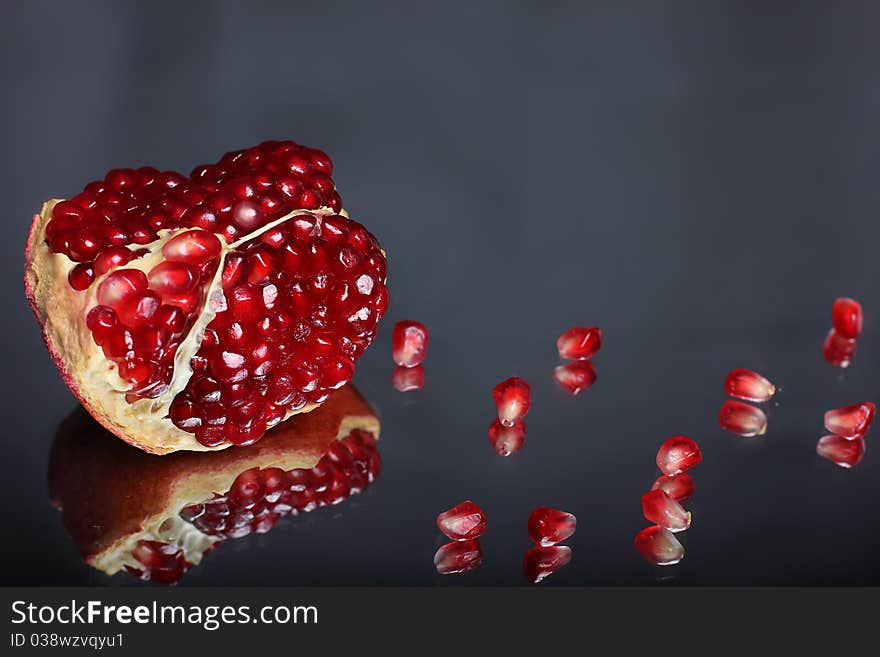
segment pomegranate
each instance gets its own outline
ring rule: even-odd
[[[498,413],[498,418],[503,426],[511,427],[523,419],[528,412],[531,401],[531,389],[528,383],[519,377],[512,377],[494,386],[493,391],[493,397]]]
[[[441,575],[460,574],[474,570],[482,564],[482,548],[478,539],[466,539],[452,542],[445,544],[438,549],[434,556],[434,563],[437,573]]]
[[[582,391],[592,386],[596,380],[597,374],[596,369],[589,360],[576,360],[565,364],[557,366],[554,370],[553,377],[558,386],[572,396],[576,396]]]
[[[823,345],[823,356],[828,363],[835,367],[846,368],[851,364],[856,352],[856,340],[841,335],[836,329],[832,328],[827,335]]]
[[[732,400],[728,400],[723,403],[719,413],[719,426],[725,430],[747,438],[766,434],[768,421],[766,414],[759,408],[743,402]]]
[[[828,435],[821,438],[817,443],[816,448],[817,454],[841,467],[849,469],[855,467],[861,460],[865,452],[865,440],[861,437],[850,439],[835,435]]]
[[[572,557],[572,550],[566,546],[535,546],[526,551],[523,561],[523,575],[532,583],[538,583],[551,575],[570,562]]]
[[[422,363],[426,354],[428,343],[428,329],[421,323],[407,320],[398,322],[394,327],[393,334],[393,360],[399,367],[415,367]]]
[[[526,424],[523,420],[510,427],[505,426],[496,418],[491,425],[488,431],[489,442],[493,449],[501,456],[510,456],[520,451],[525,446]]]
[[[146,580],[176,583],[188,568],[200,563],[205,553],[230,539],[271,530],[281,518],[338,503],[370,486],[382,466],[376,446],[380,423],[366,402],[350,384],[337,392],[316,411],[296,417],[270,431],[270,438],[251,447],[219,453],[178,453],[159,459],[108,438],[106,432],[80,409],[62,423],[50,456],[49,472],[50,498],[62,511],[65,528],[89,565],[110,575],[124,570]]]
[[[656,480],[652,486],[651,490],[661,490],[678,502],[686,501],[692,497],[695,492],[695,484],[693,479],[690,474],[684,472],[672,476],[662,475]]]
[[[312,410],[353,377],[355,361],[372,340],[387,306],[386,261],[376,239],[361,225],[347,217],[331,177],[332,163],[324,153],[289,142],[266,142],[250,149],[227,153],[215,164],[196,167],[189,177],[148,168],[113,170],[69,200],[49,200],[34,221],[27,242],[25,288],[50,352],[70,389],[97,420],[123,440],[158,455],[179,450],[209,450],[254,443],[270,428],[294,414]]]
[[[642,504],[643,514],[646,519],[673,532],[683,531],[689,528],[692,520],[691,513],[687,511],[673,498],[664,491],[658,488],[645,493],[642,497]]]
[[[661,566],[678,564],[684,557],[684,548],[671,531],[665,528],[655,525],[641,530],[634,539],[634,546],[641,556],[651,564]]]
[[[673,476],[683,472],[699,464],[702,460],[702,454],[696,442],[689,437],[679,435],[669,439],[662,444],[657,453],[656,462],[659,469],[667,476]]]
[[[825,413],[824,420],[825,428],[830,432],[844,438],[851,439],[865,436],[874,418],[876,410],[875,403],[864,401],[856,404],[829,410]]]
[[[570,359],[584,359],[592,357],[601,347],[602,337],[600,327],[573,327],[561,334],[557,340],[557,349],[561,358]]]
[[[392,372],[391,382],[393,387],[400,392],[406,392],[420,390],[424,388],[425,384],[425,369],[420,365],[412,367],[395,366]]]

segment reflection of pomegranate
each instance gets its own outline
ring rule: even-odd
[[[256,147],[227,154],[216,164],[197,167],[189,177],[149,168],[114,170],[68,201],[49,200],[34,219],[27,245],[26,294],[39,320],[51,354],[71,390],[98,421],[127,442],[154,453],[213,449],[254,443],[271,427],[295,413],[311,410],[352,378],[355,361],[370,343],[388,303],[385,258],[375,238],[360,224],[348,219],[331,178],[332,164],[324,153],[289,142],[267,142]]]
[[[337,503],[367,487],[381,471],[376,442],[379,431],[379,420],[354,387],[349,385],[338,391],[316,411],[296,417],[271,431],[269,438],[254,446],[215,454],[181,453],[159,458],[114,441],[80,409],[62,423],[50,456],[49,479],[51,500],[64,513],[64,526],[88,563],[109,575],[124,569],[146,580],[175,583],[191,565],[199,563],[205,553],[225,540],[268,531],[282,517]]]

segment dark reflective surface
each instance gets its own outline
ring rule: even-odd
[[[4,3],[0,60],[4,83],[5,208],[3,380],[5,451],[0,468],[6,505],[2,584],[128,584],[85,566],[47,499],[45,474],[52,437],[75,404],[45,352],[21,291],[22,247],[30,216],[47,196],[69,196],[113,166],[145,163],[181,169],[266,138],[293,138],[331,153],[345,206],[379,237],[389,256],[391,306],[379,337],[360,362],[355,382],[381,413],[384,475],[366,492],[338,508],[303,516],[268,533],[232,541],[186,574],[185,584],[522,584],[528,513],[540,505],[566,509],[578,517],[571,562],[540,584],[868,584],[880,582],[880,459],[869,433],[864,459],[849,471],[816,455],[824,410],[877,397],[880,386],[880,294],[878,153],[880,149],[880,46],[875,35],[880,9],[813,3],[769,9],[758,3],[614,4],[548,9],[526,2],[499,15],[486,7],[375,10],[322,4],[258,11],[230,1],[206,11],[178,3],[45,5]],[[639,499],[657,477],[654,458],[661,441],[681,432],[699,441],[705,461],[694,470],[693,527],[678,535],[687,553],[679,565],[653,569],[634,550],[631,539],[643,525]],[[475,500],[489,516],[480,567],[464,575],[438,577],[432,556],[445,541],[435,528],[436,514],[465,499]],[[736,366],[765,373],[781,390],[766,408],[769,428],[763,437],[741,438],[718,428],[725,374]],[[516,373],[533,384],[526,447],[504,459],[488,445],[492,386]],[[572,324],[601,325],[605,344],[595,360],[600,376],[590,389],[570,398],[553,382],[556,337]],[[391,327],[398,319],[418,319],[432,329],[423,390],[401,393],[392,388]],[[835,296],[859,298],[866,311],[865,329],[850,369],[836,371],[821,356]]]

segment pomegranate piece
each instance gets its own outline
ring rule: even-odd
[[[686,501],[692,497],[695,491],[695,484],[693,478],[687,473],[680,473],[672,476],[661,475],[653,484],[651,490],[661,490],[677,502],[681,502]]]
[[[719,425],[725,430],[747,438],[765,434],[767,427],[767,416],[761,409],[743,402],[728,400],[722,406],[719,412]]]
[[[737,368],[728,373],[725,382],[725,390],[728,395],[749,401],[759,403],[769,401],[774,395],[777,388],[766,378],[754,371],[742,368]]]
[[[865,451],[865,443],[864,438],[858,437],[851,439],[844,438],[836,435],[827,435],[819,440],[816,447],[817,454],[843,468],[851,468],[856,466],[861,460]]]
[[[570,513],[548,507],[538,507],[531,512],[527,524],[529,536],[533,542],[540,546],[552,546],[568,539],[576,532],[576,517]]]
[[[673,565],[679,563],[684,556],[684,549],[672,532],[665,528],[655,525],[641,530],[634,539],[634,546],[641,556],[651,564],[659,566]]]
[[[454,541],[441,546],[434,555],[434,563],[437,573],[441,575],[459,574],[471,571],[480,566],[482,562],[482,549],[479,541],[475,539]]]
[[[596,379],[597,374],[595,368],[589,360],[577,360],[572,362],[557,366],[554,370],[554,379],[559,386],[571,395],[575,396],[584,390],[592,386]]]
[[[183,550],[178,546],[159,541],[141,539],[136,544],[131,554],[143,567],[125,565],[126,570],[143,581],[152,581],[164,584],[172,584],[177,582],[191,565],[185,558]]]
[[[657,453],[656,462],[659,469],[667,476],[672,476],[683,472],[702,462],[702,455],[696,442],[689,437],[680,435],[672,437],[663,443]]]
[[[642,495],[642,508],[644,517],[649,521],[674,532],[684,531],[691,526],[691,513],[687,511],[674,499],[661,489],[654,489]]]
[[[295,414],[312,410],[353,377],[356,361],[372,341],[388,304],[385,257],[377,241],[364,227],[341,213],[341,202],[330,175],[332,167],[325,153],[290,142],[274,141],[224,155],[217,163],[196,167],[190,176],[144,168],[113,170],[68,201],[48,202],[33,224],[27,247],[26,294],[41,324],[51,354],[73,392],[95,417],[125,440],[147,451],[205,450],[252,444],[269,428]],[[418,356],[409,340],[407,363],[413,364]]]
[[[391,382],[393,387],[400,392],[405,392],[423,389],[425,384],[425,371],[422,365],[418,365],[410,368],[408,367],[397,366],[393,369]]]
[[[510,428],[505,426],[496,418],[488,430],[489,442],[493,449],[501,456],[510,456],[520,451],[525,446],[526,422],[519,422]]]
[[[589,358],[595,354],[601,347],[601,331],[599,327],[573,327],[564,332],[557,340],[557,347],[560,357],[567,359],[584,359]]]
[[[832,328],[829,332],[823,345],[823,356],[827,362],[833,366],[841,368],[847,368],[851,363],[855,355],[856,347],[856,340],[845,337],[838,333],[836,329]]]
[[[545,579],[570,562],[572,557],[572,550],[566,546],[537,546],[529,549],[526,553],[523,560],[523,575],[532,583],[538,583]]]
[[[467,500],[438,515],[437,520],[438,529],[450,539],[457,541],[479,538],[486,530],[486,515],[473,501]]]
[[[861,305],[856,301],[850,298],[837,298],[832,305],[832,325],[839,335],[845,338],[854,339],[858,337],[862,330],[863,318]]]
[[[423,324],[413,321],[401,321],[394,325],[393,336],[393,360],[400,367],[413,367],[422,363],[426,354],[428,343],[428,330]]]
[[[844,438],[852,439],[866,434],[873,420],[876,409],[874,404],[867,401],[827,411],[824,417],[825,428],[830,432]]]
[[[493,396],[498,412],[498,417],[502,425],[511,427],[524,418],[528,412],[530,404],[530,385],[519,377],[513,377],[497,384],[493,390]]]

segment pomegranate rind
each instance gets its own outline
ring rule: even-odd
[[[266,438],[252,446],[213,454],[182,452],[159,459],[115,441],[108,441],[105,433],[79,409],[62,423],[50,454],[49,471],[49,495],[54,505],[64,512],[63,522],[66,530],[88,564],[112,576],[127,566],[142,567],[130,554],[140,540],[165,541],[185,523],[187,534],[171,536],[184,547],[188,563],[198,564],[204,553],[219,539],[203,534],[187,523],[178,522],[180,510],[189,505],[203,502],[214,494],[228,491],[239,474],[251,468],[279,467],[285,470],[314,467],[332,444],[355,430],[365,431],[378,439],[380,431],[379,419],[368,403],[350,383],[338,391],[315,412],[300,415],[270,430]]]
[[[193,434],[177,428],[167,417],[167,408],[173,398],[185,385],[192,373],[188,359],[197,350],[200,338],[199,333],[212,320],[211,299],[207,299],[197,321],[175,359],[175,376],[161,412],[156,412],[156,400],[141,399],[129,404],[124,393],[130,387],[117,373],[115,364],[108,360],[93,339],[85,323],[86,311],[95,305],[95,296],[99,285],[94,284],[85,292],[74,291],[68,283],[68,272],[77,264],[65,255],[51,252],[45,242],[45,231],[59,198],[45,202],[40,213],[34,216],[26,245],[25,292],[29,303],[40,324],[44,341],[65,383],[88,412],[109,431],[126,442],[149,453],[164,454],[183,450],[196,451],[218,451],[233,445],[227,441],[212,448],[199,443]],[[147,269],[156,263],[162,243],[173,235],[190,229],[181,229],[152,244],[155,255],[133,260],[124,267]],[[313,211],[299,210],[266,225],[238,242],[243,242],[298,214],[319,214],[333,212],[326,208]],[[208,295],[219,289],[219,276],[225,254],[230,247],[224,245],[216,276]],[[282,422],[296,414],[312,411],[318,404],[310,403],[299,409],[287,412]]]

